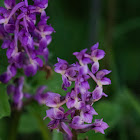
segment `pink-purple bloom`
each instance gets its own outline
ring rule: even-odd
[[[25,91],[24,87],[24,83],[26,82],[24,78],[25,77],[19,77],[21,78],[16,78],[13,82],[13,84],[9,84],[7,87],[7,92],[10,97],[11,95],[12,101],[12,103],[14,107],[15,108],[19,110],[24,106],[24,103],[29,101],[33,100],[37,102],[41,105],[46,104],[51,107],[53,107],[57,106],[57,103],[60,103],[60,95],[58,94],[47,91],[47,87],[46,86],[42,86],[38,87],[35,94],[28,93],[28,91]],[[51,99],[53,98],[54,100]]]
[[[12,95],[13,103],[13,104],[17,109],[21,109],[23,104],[23,100],[22,102],[24,95],[23,91],[24,77],[20,77],[20,78],[15,79],[14,83],[16,84],[14,85],[9,85],[7,88],[7,93],[10,95]]]
[[[27,0],[23,0],[18,3],[17,4],[15,0],[4,0],[5,8],[4,7],[0,7],[0,39],[3,40],[2,49],[7,49],[7,50],[6,54],[8,59],[9,65],[6,72],[1,75],[0,76],[0,81],[4,83],[7,83],[10,79],[16,75],[17,71],[17,69],[23,69],[26,76],[32,76],[36,74],[39,68],[43,66],[43,63],[48,61],[48,56],[49,54],[47,46],[49,45],[52,39],[51,35],[54,31],[55,30],[51,27],[52,26],[47,24],[47,20],[50,18],[46,15],[45,9],[47,8],[48,4],[48,0],[33,0],[33,5],[29,5]],[[38,23],[36,16],[40,16],[40,20]],[[43,56],[44,59],[41,59],[40,56]]]
[[[103,122],[103,119],[99,120],[95,119],[94,123],[93,120],[93,116],[98,114],[93,107],[93,104],[104,96],[107,97],[107,96],[103,91],[103,86],[111,84],[111,80],[105,76],[111,72],[112,71],[106,70],[104,69],[99,71],[99,60],[100,60],[105,56],[105,52],[102,50],[98,49],[99,43],[97,43],[91,47],[90,52],[87,52],[87,49],[82,50],[81,52],[77,52],[73,53],[79,61],[75,63],[70,65],[69,66],[68,62],[62,59],[58,58],[58,63],[55,64],[55,72],[60,73],[62,76],[62,89],[67,90],[67,88],[71,86],[73,82],[75,87],[71,87],[71,92],[69,92],[62,98],[59,94],[55,93],[50,93],[46,101],[46,106],[51,107],[50,109],[46,111],[47,115],[45,118],[48,117],[51,119],[51,122],[48,124],[50,129],[57,129],[62,132],[67,134],[69,136],[67,137],[72,137],[71,129],[73,129],[78,133],[82,133],[86,132],[90,130],[94,130],[95,132],[99,132],[103,134],[104,134],[104,130],[110,127],[106,124],[108,123]],[[96,84],[95,89],[91,92],[90,89],[89,79],[93,79],[93,80]],[[65,114],[65,112],[62,106],[64,106],[62,105],[66,104],[68,110]],[[69,114],[71,116],[68,118]]]

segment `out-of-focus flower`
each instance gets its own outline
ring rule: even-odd
[[[48,4],[48,0],[33,0],[34,4],[29,6],[28,1],[29,0],[24,0],[18,3],[17,4],[15,0],[4,0],[5,8],[4,7],[0,7],[0,39],[3,40],[2,49],[7,49],[7,53],[6,54],[8,59],[9,65],[6,72],[0,76],[0,81],[6,83],[13,77],[16,75],[16,70],[21,68],[23,69],[26,76],[31,76],[35,75],[38,69],[38,68],[43,66],[43,60],[39,58],[41,57],[39,56],[44,56],[45,64],[48,60],[48,56],[49,54],[47,46],[49,45],[52,39],[51,35],[54,31],[55,30],[51,27],[52,26],[47,24],[48,17],[46,15],[45,9],[47,8]],[[14,66],[15,70],[15,72],[10,72],[9,67],[12,67],[10,66]],[[37,23],[36,15],[37,16],[40,15],[40,21]]]
[[[23,105],[23,101],[22,100],[24,95],[22,89],[23,91],[24,77],[21,77],[15,80],[15,85],[9,85],[7,88],[7,92],[9,95],[12,94],[13,103],[14,105],[17,109],[21,109],[22,105]]]

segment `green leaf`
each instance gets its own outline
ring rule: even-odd
[[[7,125],[5,119],[5,118],[1,119],[0,120],[0,139],[3,140],[1,139],[6,139],[6,133],[5,133],[7,130]]]
[[[57,131],[58,130],[53,130],[53,133],[52,140],[62,140],[63,138],[63,134],[62,133]]]
[[[41,106],[39,105],[35,102],[34,102],[29,106],[27,107],[28,111],[36,120],[37,125],[42,135],[42,138],[45,140],[51,140],[51,137],[50,132],[47,127],[46,123],[43,119],[46,115],[46,111],[47,107],[45,106]],[[50,121],[48,119],[45,120]]]
[[[6,86],[4,84],[0,83],[0,119],[3,117],[11,115],[10,114],[10,105],[8,101],[8,96],[6,92]]]
[[[126,114],[130,114],[130,111],[131,113],[134,109],[140,116],[140,105],[139,101],[136,97],[134,93],[129,89],[126,87],[124,87],[121,92],[120,94],[119,92],[116,98],[116,102],[119,104],[120,104],[121,107],[123,107],[123,112],[126,116]]]
[[[0,5],[2,7],[4,7],[4,0],[1,0]]]
[[[8,97],[6,91],[6,86],[4,84],[0,83],[0,118],[7,116],[11,115],[10,114],[10,106],[8,101]],[[7,63],[6,50],[1,49],[1,46],[0,48],[0,75],[4,72],[6,71],[8,62]],[[2,6],[1,3],[0,5]]]
[[[140,28],[140,23],[139,25],[140,21],[140,18],[138,17],[139,18],[130,19],[126,21],[125,22],[120,24],[116,26],[113,33],[114,33],[114,38],[117,39],[121,38],[121,37],[126,35],[128,33],[139,28]]]
[[[22,114],[22,115],[20,119],[19,126],[19,132],[22,133],[28,133],[37,132],[39,130],[37,122],[34,116],[29,113],[26,113]]]
[[[87,138],[89,139],[87,140],[107,140],[105,136],[105,135],[99,133],[95,133],[94,130],[89,130],[91,131],[86,132],[88,133],[78,134],[78,138],[79,140],[83,140]]]

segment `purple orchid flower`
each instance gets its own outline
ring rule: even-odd
[[[101,87],[96,87],[92,93],[92,97],[94,102],[97,101],[102,98],[102,96],[108,97],[108,95],[107,95],[103,92],[103,88]]]
[[[98,114],[94,109],[92,106],[88,105],[87,105],[83,107],[81,112],[80,115],[83,121],[89,123],[91,123],[93,118],[93,115],[98,115]]]
[[[69,65],[67,61],[58,58],[58,62],[55,66],[55,72],[60,73],[62,76],[63,83],[62,85],[62,89],[66,90],[68,86],[69,87],[72,86],[71,90],[72,91],[67,93],[63,98],[63,102],[60,96],[59,98],[59,94],[57,95],[58,99],[50,98],[48,100],[50,103],[53,102],[53,104],[49,104],[46,106],[53,107],[47,113],[49,117],[52,121],[51,121],[49,126],[52,126],[51,129],[57,128],[59,131],[64,132],[62,131],[61,131],[62,125],[60,122],[65,119],[62,116],[63,113],[65,117],[69,115],[70,115],[70,117],[67,121],[69,124],[70,128],[75,130],[77,134],[78,133],[84,133],[90,130],[95,130],[95,132],[99,132],[103,134],[104,134],[104,130],[110,127],[106,124],[108,123],[103,122],[103,119],[99,120],[95,120],[94,124],[93,122],[92,124],[93,116],[94,115],[98,115],[98,113],[94,110],[93,106],[95,102],[99,100],[103,96],[107,97],[107,96],[103,91],[103,85],[107,85],[111,84],[111,83],[110,79],[104,76],[108,74],[112,71],[104,70],[106,69],[98,71],[99,69],[99,63],[98,61],[102,59],[106,53],[102,50],[98,49],[99,43],[98,43],[91,47],[91,50],[88,54],[87,49],[85,49],[80,52],[75,52],[74,54],[78,60],[79,61],[71,65]],[[89,91],[90,89],[89,79],[90,79],[94,80],[95,84],[95,88],[92,93]],[[62,119],[58,121],[54,115],[55,110],[60,112],[62,111],[61,115],[60,116],[64,119]],[[61,110],[60,109],[66,102],[66,105],[69,110],[65,113]],[[91,63],[91,70],[93,71],[90,71],[89,66]]]
[[[105,52],[102,50],[98,49],[99,45],[99,43],[97,43],[91,47],[91,57],[90,57],[93,61],[92,68],[91,69],[93,73],[96,73],[99,69],[99,64],[98,60],[100,60],[105,56]]]
[[[105,134],[104,131],[106,129],[109,127],[107,123],[103,122],[103,119],[99,120],[100,119],[95,119],[95,121],[93,125],[94,125],[93,130],[95,130],[95,132],[99,132],[103,134]]]
[[[68,126],[67,126],[65,122],[67,121],[67,119],[64,113],[64,108],[60,107],[62,108],[52,108],[46,111],[46,115],[47,114],[45,118],[44,119],[48,117],[51,119],[51,120],[48,125],[49,128],[52,129],[63,129],[63,131],[69,135],[71,138],[72,136],[72,135],[71,131]]]
[[[111,84],[111,80],[110,79],[105,77],[105,75],[109,74],[111,71],[107,70],[103,69],[105,70],[98,71],[96,75],[96,77],[98,81],[98,85],[101,85],[99,86],[103,85],[107,85]]]

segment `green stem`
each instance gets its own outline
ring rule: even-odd
[[[73,135],[72,140],[77,140],[77,132],[73,129],[72,128],[72,133]]]
[[[21,111],[18,111],[16,110],[12,112],[9,125],[9,132],[7,138],[7,140],[16,140],[18,131],[18,128],[19,124],[18,126],[21,114]]]
[[[44,123],[43,119],[41,118],[39,114],[34,112],[34,116],[35,116],[38,122],[39,128],[40,126],[40,131],[42,134],[43,140],[51,140],[50,132],[49,131],[47,127]]]

